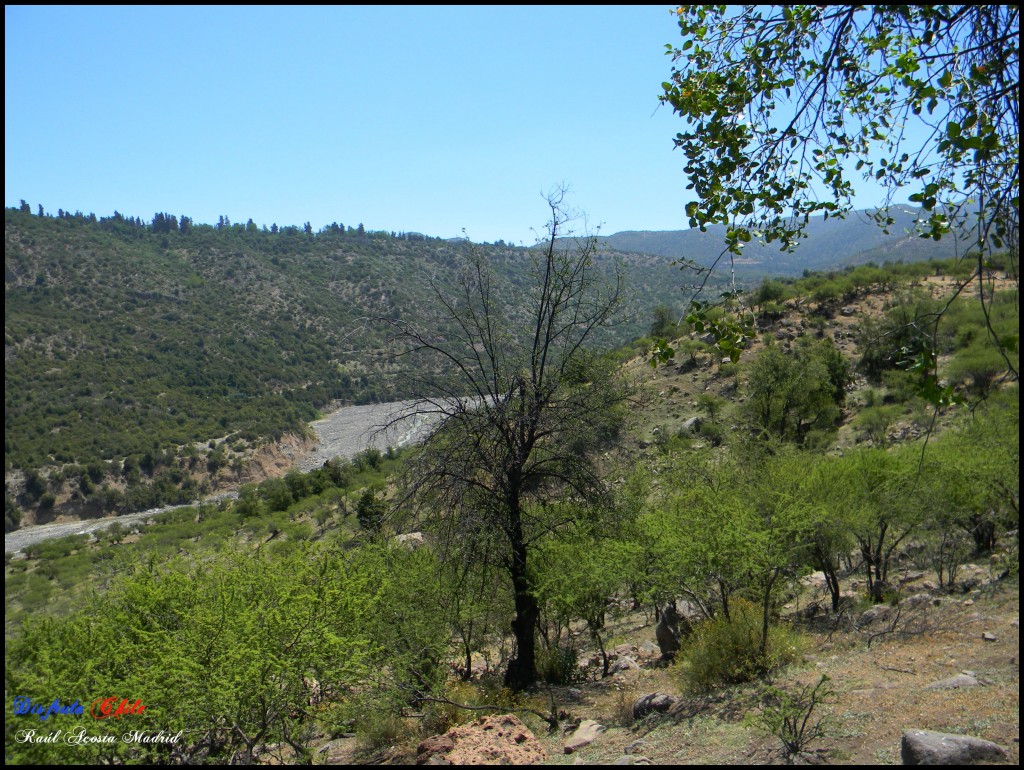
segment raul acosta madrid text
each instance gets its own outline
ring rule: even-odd
[[[176,744],[181,741],[184,731],[180,730],[174,734],[163,730],[155,731],[131,730],[119,736],[113,735],[92,735],[84,728],[80,727],[70,730],[60,729],[44,733],[35,729],[18,730],[15,735],[15,740],[20,743],[49,744],[64,743],[70,745],[114,744],[120,741],[127,743],[160,744]]]

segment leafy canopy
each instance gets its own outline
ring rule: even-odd
[[[977,241],[982,250],[1001,248],[1018,225],[1018,10],[1009,6],[745,6],[741,9],[722,6],[682,6],[676,11],[683,40],[681,47],[666,46],[675,64],[661,96],[689,125],[674,141],[687,157],[686,169],[698,198],[686,207],[692,228],[718,223],[728,226],[727,247],[736,254],[757,232],[791,250],[810,214],[842,214],[852,208],[854,172],[885,187],[890,201],[903,187],[911,187],[910,199],[931,213],[923,232],[936,239],[950,231],[955,214],[977,213]],[[916,144],[916,129],[924,132],[924,142]]]
[[[674,137],[696,198],[685,206],[691,227],[726,226],[725,252],[736,257],[753,238],[780,242],[783,251],[793,251],[813,214],[842,216],[852,210],[856,176],[883,189],[885,205],[873,215],[882,227],[894,224],[887,207],[903,192],[926,213],[917,225],[921,235],[938,240],[948,233],[970,233],[976,259],[974,277],[982,278],[992,252],[1009,248],[1015,267],[1019,217],[1019,24],[1017,7],[1002,5],[938,6],[716,6],[681,6],[676,10],[683,44],[665,47],[675,63],[659,97],[685,119],[688,128]],[[735,359],[747,336],[745,315],[735,321],[710,328],[726,344],[722,351]],[[1015,338],[998,340],[1005,366],[1016,378],[1017,370],[1010,357],[1018,344]],[[981,306],[989,304],[992,292],[979,281]],[[696,304],[692,316],[699,321],[705,308]],[[938,366],[932,355],[923,362],[932,371]],[[667,356],[662,344],[654,353],[657,360]],[[941,392],[930,400],[942,404]]]

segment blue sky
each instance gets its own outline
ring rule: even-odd
[[[671,66],[663,46],[679,37],[668,5],[645,7],[495,8],[355,7],[317,8],[5,8],[5,201],[108,215],[115,210],[149,219],[160,210],[214,223],[220,214],[264,224],[364,224],[369,229],[410,230],[451,238],[465,230],[475,240],[532,241],[531,227],[541,228],[547,218],[542,192],[563,181],[574,190],[570,201],[606,233],[624,229],[685,228],[683,159],[671,149],[679,121],[656,98]]]
[[[212,224],[222,213],[233,221],[322,226],[332,222],[450,237],[466,232],[473,240],[531,243],[547,219],[542,193],[563,182],[573,190],[570,202],[603,231],[685,229],[683,157],[672,150],[672,138],[684,124],[656,99],[672,65],[663,46],[680,40],[669,5],[618,7],[547,7],[75,8],[5,7],[5,202],[107,215],[116,210],[148,219],[160,210]]]

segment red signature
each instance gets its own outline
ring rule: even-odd
[[[105,719],[111,717],[115,717],[119,719],[124,715],[128,714],[137,715],[143,713],[146,707],[139,698],[133,704],[130,700],[116,697],[94,699],[90,708],[90,714],[96,719]]]

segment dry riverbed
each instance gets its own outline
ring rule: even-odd
[[[310,425],[317,438],[317,444],[313,451],[298,459],[296,467],[305,472],[322,466],[324,462],[335,457],[349,458],[370,447],[385,450],[389,445],[397,448],[421,441],[437,419],[428,414],[411,414],[415,402],[405,401],[340,408]],[[166,506],[116,517],[28,526],[5,535],[5,552],[18,552],[29,546],[44,540],[80,534],[90,534],[108,527],[114,523],[129,524],[146,521],[156,514],[179,506]],[[218,500],[227,497],[235,497],[235,493],[221,493],[211,499]]]

